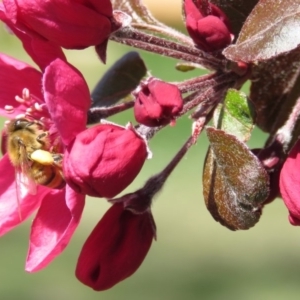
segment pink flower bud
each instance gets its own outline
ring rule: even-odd
[[[232,39],[230,29],[229,22],[225,14],[216,6],[210,3],[209,4],[209,11],[205,12],[200,9],[201,4],[201,0],[197,2],[190,0],[184,0],[184,10],[186,17],[186,26],[189,34],[195,43],[201,49],[208,52],[220,50],[225,48],[230,44]]]
[[[106,213],[89,236],[83,247],[79,257],[76,269],[76,277],[83,283],[98,291],[109,289],[114,285],[132,275],[140,266],[149,251],[152,241],[155,236],[155,225],[151,212],[137,215],[127,210],[124,210],[122,204],[114,204]]]
[[[111,198],[118,194],[131,183],[140,171],[148,154],[145,140],[138,135],[132,127],[125,128],[111,124],[104,124],[92,127],[79,133],[76,137],[74,142],[65,150],[64,165],[64,175],[66,180],[72,188],[78,192],[92,196]]]
[[[182,110],[183,106],[183,101],[178,87],[174,85],[154,78],[150,78],[147,82],[142,83],[141,90],[135,94],[136,98],[134,108],[134,112],[137,122],[152,127],[169,124],[178,114]]]
[[[296,226],[300,226],[300,175],[300,140],[299,140],[292,149],[287,158],[282,168],[280,175],[280,191],[285,204],[289,211],[289,220],[291,224]]]
[[[12,21],[17,28],[34,36],[51,41],[62,47],[69,49],[80,49],[94,45],[98,45],[106,41],[112,30],[111,17],[112,19],[112,5],[110,0],[53,0],[49,1],[41,0],[28,0],[24,1],[8,0],[4,0],[3,3],[5,7],[7,17]]]

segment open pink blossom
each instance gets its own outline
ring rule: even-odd
[[[1,177],[0,192],[0,235],[4,234],[15,227],[28,218],[31,214],[37,210],[31,229],[29,251],[26,263],[26,270],[31,272],[39,270],[47,265],[60,253],[64,250],[79,222],[84,205],[85,196],[76,192],[67,185],[62,189],[57,190],[48,188],[44,186],[37,186],[37,191],[34,195],[28,190],[18,191],[15,181],[15,171],[6,153],[0,161],[0,172],[6,175]],[[0,115],[10,118],[14,118],[21,113],[33,119],[42,120],[49,132],[50,136],[60,143],[61,148],[65,147],[60,136],[76,136],[79,125],[73,127],[57,128],[52,119],[58,119],[59,115],[51,115],[45,102],[45,96],[47,89],[46,85],[41,85],[43,75],[43,82],[49,83],[56,80],[48,73],[43,74],[26,64],[2,54],[0,58],[0,90],[1,96]],[[69,65],[64,71],[65,86],[72,84],[76,87],[78,73]],[[75,97],[75,102],[68,106],[76,106],[76,99],[79,104],[81,119],[81,130],[85,128],[86,117],[81,111],[85,106],[85,112],[89,106],[89,102],[84,104],[82,100]],[[15,95],[21,95],[23,88],[27,88],[26,97],[15,99]],[[70,107],[60,107],[61,112]],[[16,196],[19,195],[19,204]],[[44,89],[44,94],[40,91]]]
[[[139,268],[149,250],[156,233],[154,220],[150,211],[140,214],[133,214],[131,211],[124,209],[123,204],[119,203],[114,205],[109,209],[96,226],[88,238],[83,247],[79,257],[76,269],[76,277],[83,283],[98,291],[106,290],[130,276]]]
[[[14,25],[18,29],[29,34],[34,38],[47,40],[67,49],[82,49],[91,46],[96,46],[101,48],[101,44],[106,45],[108,37],[112,31],[112,25],[111,21],[112,15],[112,5],[110,0],[53,0],[49,1],[41,0],[4,0],[3,3],[5,9],[5,13],[7,17]]]
[[[52,260],[65,248],[78,224],[84,205],[86,191],[90,189],[96,192],[97,196],[106,196],[106,189],[110,189],[108,196],[112,196],[126,188],[139,172],[147,156],[147,149],[146,142],[133,131],[111,125],[118,134],[105,139],[101,134],[105,125],[98,125],[92,129],[86,129],[87,114],[91,101],[87,84],[78,70],[61,59],[52,61],[43,74],[26,64],[4,55],[0,55],[0,79],[2,83],[0,87],[1,97],[0,113],[6,117],[13,118],[21,114],[43,123],[49,134],[50,139],[59,145],[60,152],[65,154],[63,161],[67,184],[65,188],[60,190],[50,189],[44,186],[38,186],[37,195],[32,195],[27,191],[23,192],[18,205],[14,171],[6,153],[0,162],[0,170],[8,175],[1,179],[0,193],[0,234],[6,233],[28,217],[38,208],[38,212],[32,224],[29,253],[26,264],[26,271],[36,271],[44,267]],[[101,159],[110,166],[104,173],[98,168],[98,164],[102,165]],[[129,146],[132,151],[128,157],[123,155],[121,149]],[[103,147],[103,142],[110,141],[117,147],[112,149]],[[20,95],[25,86],[27,92],[15,102],[15,95]],[[81,188],[80,193],[72,187],[81,181]],[[80,160],[77,159],[78,144],[82,152]],[[103,179],[107,174],[108,178],[105,185],[101,185]],[[91,142],[91,135],[96,139]],[[131,141],[135,145],[130,147]],[[98,152],[102,147],[103,151]]]
[[[112,197],[119,193],[129,185],[139,173],[148,155],[148,150],[146,141],[140,136],[135,131],[130,125],[126,128],[112,124],[100,124],[86,130],[87,106],[91,101],[88,88],[84,80],[81,75],[76,73],[70,66],[61,60],[57,59],[46,68],[43,82],[45,101],[53,122],[60,133],[60,137],[65,148],[63,165],[64,175],[67,182],[74,190],[81,193],[99,197]],[[74,74],[69,79],[66,74]]]
[[[285,204],[287,206],[289,213],[289,220],[291,224],[296,226],[300,226],[300,171],[299,173],[300,167],[300,140],[298,140],[294,147],[293,147],[286,160],[282,168],[280,175],[280,191]]]

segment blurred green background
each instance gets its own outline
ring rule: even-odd
[[[187,299],[230,299],[234,300],[273,299],[298,299],[300,292],[300,229],[289,225],[286,208],[279,198],[265,208],[261,220],[256,226],[248,231],[232,232],[215,222],[206,209],[202,196],[202,186],[201,177],[203,162],[207,146],[207,140],[204,133],[196,144],[188,153],[169,179],[163,190],[154,201],[153,212],[157,227],[158,239],[152,246],[148,255],[139,270],[130,278],[120,283],[110,290],[99,293],[94,291],[78,282],[74,275],[76,261],[82,245],[88,235],[109,206],[104,199],[87,199],[83,217],[80,225],[67,249],[45,269],[37,273],[29,274],[24,271],[24,266],[27,250],[31,219],[0,239],[0,299],[46,300],[59,299],[104,299],[108,300],[119,299],[143,300],[158,299],[174,300]],[[142,171],[136,180],[125,192],[133,191],[141,186],[147,178],[160,170],[170,159],[189,136],[191,129],[191,122],[187,115],[174,126],[162,131],[151,141],[150,146],[154,154],[153,159],[147,161]],[[82,51],[67,51],[68,58],[84,75],[92,89],[107,67],[129,50],[114,43],[110,43],[108,54],[108,61],[106,66],[99,62],[92,48]],[[141,55],[152,75],[171,81],[178,80],[197,75],[194,71],[187,74],[178,73],[174,68],[175,60],[162,58],[142,51]],[[25,61],[31,62],[16,39],[0,28],[0,51]],[[249,143],[250,147],[261,147],[266,136],[257,130]],[[114,120],[123,125],[132,118],[131,114],[126,113]]]

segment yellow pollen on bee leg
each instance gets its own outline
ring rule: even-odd
[[[43,165],[50,165],[54,164],[54,160],[52,154],[48,151],[43,150],[39,149],[37,150],[35,150],[30,156],[30,157],[32,160],[37,162]]]

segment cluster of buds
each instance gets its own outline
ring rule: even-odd
[[[271,74],[276,64],[260,64],[258,58],[267,59],[270,51],[262,57],[255,52],[259,47],[250,47],[245,38],[253,25],[257,11],[233,26],[230,21],[234,17],[226,4],[221,8],[215,4],[221,1],[195,0],[183,0],[184,21],[189,36],[174,30],[155,20],[141,1],[93,0],[3,0],[0,4],[0,19],[20,41],[40,70],[0,52],[0,114],[8,119],[2,133],[0,170],[7,175],[0,180],[0,235],[6,234],[38,210],[32,224],[26,270],[32,272],[44,268],[65,249],[80,221],[87,195],[98,198],[107,198],[111,206],[95,227],[84,244],[77,263],[76,276],[82,283],[98,291],[106,290],[133,274],[143,262],[156,236],[156,226],[151,208],[153,199],[162,188],[173,171],[205,128],[210,142],[203,174],[204,196],[207,207],[214,219],[231,230],[249,229],[257,223],[265,205],[281,194],[289,211],[292,225],[300,225],[300,202],[298,198],[300,183],[297,167],[300,161],[297,122],[300,111],[300,95],[291,90],[287,109],[277,109],[278,118],[274,121],[268,110],[273,100],[263,102],[260,97],[266,95],[266,74]],[[110,40],[183,61],[176,68],[182,71],[203,67],[213,72],[178,82],[168,82],[152,76],[136,53],[122,57],[101,79],[91,94],[81,71],[69,63],[63,49],[81,49],[94,46],[100,60],[105,63],[108,41]],[[176,120],[191,111],[192,129],[184,144],[159,173],[153,176],[138,190],[119,196],[138,176],[147,158],[152,156],[147,142],[167,126],[176,126]],[[245,143],[250,137],[255,122],[271,135],[264,149],[250,151]],[[103,119],[132,108],[134,117],[125,127]],[[253,106],[239,90],[248,79],[252,80],[251,95]],[[278,54],[285,53],[284,66],[293,48],[275,51],[271,59],[276,59]],[[293,87],[296,75],[283,77],[285,86]],[[51,184],[58,173],[63,184]],[[246,44],[250,50],[245,57],[240,57]],[[281,98],[288,93],[284,88],[276,101]],[[236,45],[234,34],[241,32]],[[213,126],[206,126],[212,120]]]

